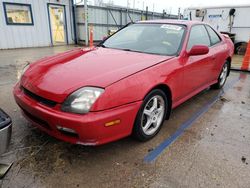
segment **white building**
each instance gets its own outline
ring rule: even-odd
[[[20,48],[29,47],[36,47],[57,45],[66,44],[70,44],[74,43],[74,31],[72,7],[72,0],[0,0],[0,49]]]

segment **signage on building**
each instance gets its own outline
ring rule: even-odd
[[[208,15],[209,18],[221,18],[223,16],[220,14],[216,14],[212,15]]]

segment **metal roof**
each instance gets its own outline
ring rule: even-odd
[[[240,5],[225,5],[211,6],[204,6],[190,7],[186,8],[187,10],[194,9],[214,9],[229,8],[249,8],[250,6],[250,4],[242,4]]]

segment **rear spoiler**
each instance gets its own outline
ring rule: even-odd
[[[224,33],[221,33],[224,37],[230,39],[229,35]]]

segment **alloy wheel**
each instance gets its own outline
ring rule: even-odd
[[[163,97],[159,95],[155,95],[148,101],[143,110],[143,112],[141,122],[142,131],[147,135],[152,135],[157,131],[161,124],[163,120],[165,112],[166,109],[165,104]]]

